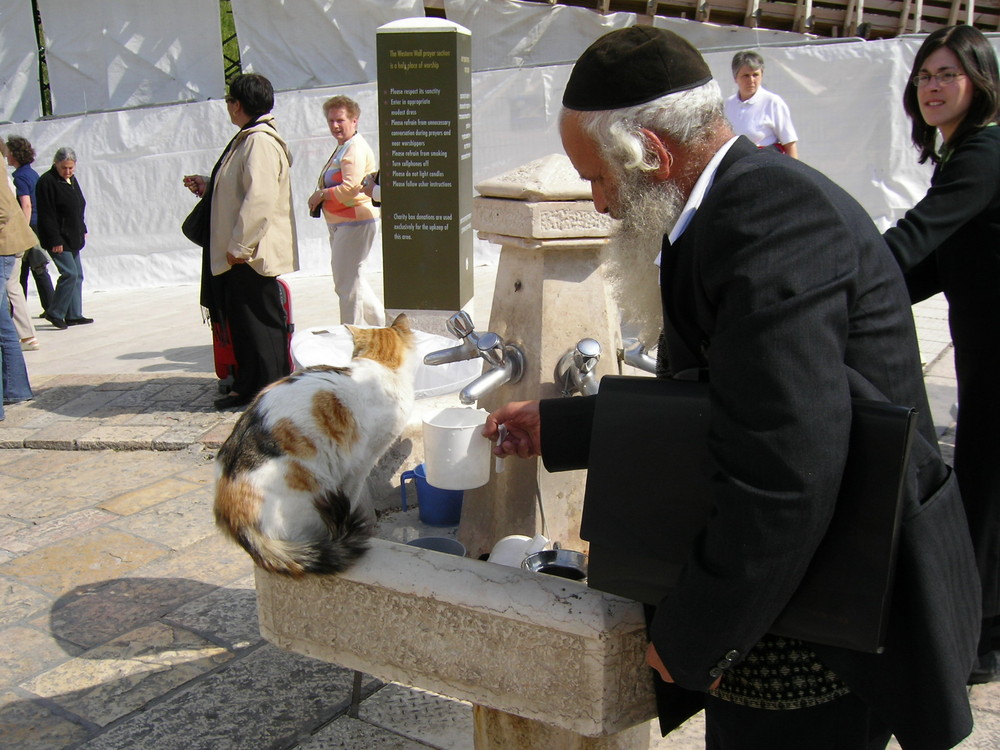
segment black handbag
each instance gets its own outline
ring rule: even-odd
[[[206,247],[210,244],[211,228],[211,199],[212,191],[210,182],[203,195],[182,223],[181,230],[185,237],[195,244],[201,247]]]

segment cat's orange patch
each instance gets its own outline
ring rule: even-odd
[[[263,499],[255,487],[248,482],[224,476],[219,479],[216,488],[214,511],[216,520],[219,526],[228,532],[233,538],[237,538],[239,532],[242,528],[255,527],[258,523],[260,510],[263,504]]]
[[[312,414],[319,428],[334,441],[344,448],[353,444],[357,438],[355,421],[351,412],[335,395],[327,391],[315,393],[312,403]]]
[[[392,370],[398,369],[404,360],[412,334],[404,320],[404,325],[393,324],[393,327],[364,329],[348,326],[354,338],[354,348],[353,357],[358,358],[364,358],[373,360]]]
[[[317,446],[309,437],[298,428],[292,419],[286,417],[277,421],[271,429],[272,434],[283,452],[289,455],[300,458],[311,458],[316,456],[318,452]]]
[[[285,482],[289,489],[293,490],[306,492],[314,494],[318,493],[320,489],[320,485],[312,471],[303,464],[297,461],[290,461],[285,474]]]

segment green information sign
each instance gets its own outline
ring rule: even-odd
[[[380,174],[385,307],[390,309],[460,310],[473,296],[473,260],[471,216],[472,196],[471,39],[468,29],[441,19],[419,18],[394,22],[379,28],[377,38]]]

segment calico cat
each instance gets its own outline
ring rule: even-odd
[[[354,357],[347,367],[317,366],[299,371],[264,388],[239,419],[216,457],[215,519],[222,531],[245,549],[260,568],[298,578],[306,573],[335,573],[348,568],[366,550],[374,529],[374,511],[362,496],[365,481],[376,462],[404,429],[414,401],[413,372],[416,365],[412,333],[406,315],[401,313],[388,328],[348,328],[354,337]]]

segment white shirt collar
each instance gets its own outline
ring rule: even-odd
[[[739,136],[734,136],[719,149],[706,166],[696,182],[686,203],[668,237],[671,245],[683,234],[711,186],[717,171],[721,162]],[[656,266],[660,265],[660,254],[658,254],[655,261]]]

